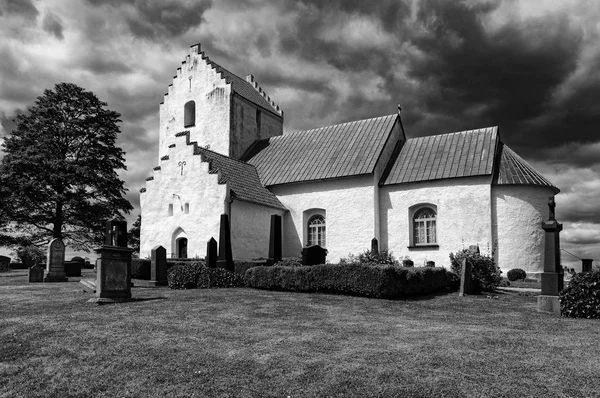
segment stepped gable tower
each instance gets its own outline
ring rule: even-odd
[[[283,112],[257,83],[251,74],[245,80],[220,66],[213,61],[202,51],[200,43],[190,46],[189,53],[182,62],[160,105],[159,152],[159,160],[167,155],[169,146],[175,143],[176,134],[189,131],[189,139],[199,146],[238,160],[255,141],[280,135],[283,131]]]

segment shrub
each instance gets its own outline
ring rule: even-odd
[[[519,268],[515,268],[510,270],[507,272],[507,277],[509,281],[525,280],[525,279],[527,275],[525,270]]]
[[[347,258],[340,258],[340,264],[348,265],[351,264],[357,264],[374,265],[381,264],[398,265],[399,263],[397,259],[393,256],[392,252],[385,250],[380,251],[380,253],[374,253],[369,250],[365,250],[357,255],[349,254]]]
[[[243,286],[243,277],[240,275],[221,268],[208,268],[203,261],[190,262],[189,260],[182,262],[177,262],[168,272],[167,278],[168,286],[172,289],[212,288],[215,287],[234,287]]]
[[[450,271],[447,271],[446,274],[448,289],[450,291],[456,291],[460,289],[460,276],[454,272]]]
[[[286,258],[274,264],[274,266],[283,266],[294,267],[303,266],[301,258],[297,257],[293,257],[291,258]]]
[[[247,269],[258,266],[262,266],[266,265],[266,260],[254,260],[250,261],[235,261],[235,273],[243,276],[245,273]]]
[[[444,268],[404,268],[396,266],[386,265],[356,264],[320,264],[322,265],[289,267],[284,266],[262,267],[251,268],[246,272],[245,279],[246,286],[262,289],[294,291],[303,292],[319,292],[363,296],[381,298],[398,298],[431,293],[444,290],[448,287],[449,281]]]
[[[576,318],[591,318],[600,319],[600,270],[595,270],[590,273],[581,273],[572,277],[568,286],[559,293],[559,298],[562,316]]]
[[[19,259],[24,266],[24,268],[28,268],[33,266],[39,263],[46,263],[46,252],[40,247],[32,245],[28,245],[26,246],[22,246],[17,248],[13,254]],[[11,263],[11,268],[16,269],[12,264]]]
[[[463,249],[455,254],[450,253],[451,267],[452,271],[461,276],[462,262],[465,258],[469,261],[471,265],[473,285],[475,291],[492,291],[497,287],[498,287],[502,279],[500,275],[502,271],[497,267],[493,259],[489,256],[473,252],[467,249]]]

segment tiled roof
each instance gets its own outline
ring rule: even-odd
[[[500,162],[498,166],[497,178],[493,181],[495,185],[531,185],[548,186],[557,192],[561,191],[545,178],[523,159],[507,146],[501,143],[501,149]]]
[[[498,138],[497,126],[479,129],[425,137],[412,138],[407,140],[387,175],[381,183],[387,185],[450,178],[483,175],[492,175],[494,156]]]
[[[248,100],[280,116],[280,111],[277,106],[270,102],[260,93],[257,90],[251,83],[243,79],[219,65],[207,57],[203,51],[201,54],[203,59],[205,59],[207,63],[217,70],[218,73],[221,73],[228,83],[231,83],[233,91]]]
[[[259,152],[251,157],[247,162],[257,167],[262,183],[266,186],[296,182],[325,179],[372,173],[382,150],[399,115],[395,114],[381,117],[291,133],[270,138],[257,143]]]
[[[275,195],[261,184],[256,168],[251,165],[241,161],[233,159],[201,147],[196,147],[194,154],[202,155],[202,160],[210,163],[209,173],[219,173],[219,183],[223,183],[228,182],[231,192],[231,197],[244,201],[275,208],[282,209],[286,209],[284,205],[279,201]]]

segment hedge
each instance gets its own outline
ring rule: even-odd
[[[131,277],[134,279],[150,280],[151,274],[151,261],[148,259],[132,259],[131,268]],[[235,272],[243,276],[247,269],[258,266],[265,265],[267,261],[235,261]],[[186,263],[196,263],[200,262],[204,264],[206,261],[199,259],[167,259],[167,270],[179,264]]]
[[[295,267],[277,266],[268,267],[260,266],[247,270],[244,279],[246,286],[261,289],[307,292],[317,292],[352,295],[389,299],[422,295],[446,290],[450,288],[452,278],[445,268],[417,267],[403,267],[388,265],[343,264],[323,264],[319,265]]]
[[[560,308],[562,316],[576,318],[581,318],[600,319],[600,269],[595,271],[586,273],[580,273],[572,277],[567,287],[559,293]]]
[[[238,287],[244,285],[242,276],[238,274],[228,271],[222,268],[210,268],[206,267],[204,260],[192,262],[180,262],[175,264],[168,272],[167,276],[168,286],[172,289],[212,288],[223,287]]]

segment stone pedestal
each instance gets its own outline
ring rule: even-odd
[[[471,264],[466,258],[462,260],[461,273],[461,277],[459,295],[461,297],[466,295],[473,294],[473,284],[472,275]]]
[[[103,246],[95,250],[98,255],[97,266],[97,274],[95,290],[96,299],[107,299],[106,301],[125,299],[131,298],[131,256],[134,250],[125,247],[107,246]],[[93,300],[97,302],[101,300]]]
[[[542,289],[541,294],[538,298],[538,312],[546,312],[560,315],[559,292],[564,288],[564,277],[563,270],[560,264],[560,245],[559,234],[563,226],[554,219],[554,208],[555,206],[553,196],[549,201],[550,212],[549,221],[541,223],[545,233],[544,270],[541,275],[541,285]]]
[[[267,260],[267,265],[270,266],[282,260],[282,220],[281,216],[277,215],[271,215],[269,249],[269,256]]]
[[[49,242],[47,252],[46,275],[43,282],[64,282],[68,281],[64,268],[65,252],[65,246],[61,239],[55,238]]]

